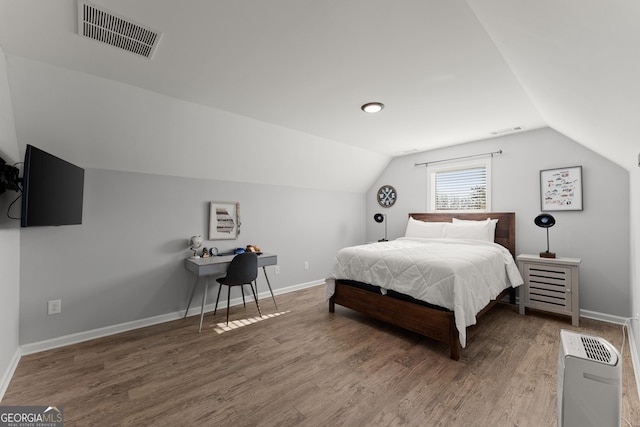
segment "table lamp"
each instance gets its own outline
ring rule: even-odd
[[[549,251],[549,228],[555,225],[555,219],[552,215],[544,213],[539,215],[534,219],[534,223],[539,227],[546,228],[547,232],[547,250],[544,252],[542,252],[538,255],[543,258],[556,258],[556,254]]]
[[[384,222],[385,228],[384,238],[377,241],[382,242],[388,241],[387,240],[387,229],[386,214],[377,213],[374,215],[374,219],[377,223],[381,223]]]

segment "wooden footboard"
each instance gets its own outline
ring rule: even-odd
[[[347,307],[372,317],[420,334],[444,343],[448,344],[450,348],[450,359],[459,360],[461,348],[459,340],[459,334],[454,322],[454,313],[450,311],[437,309],[375,293],[344,284],[340,280],[336,280],[335,292],[329,301],[329,312],[335,312],[335,304]],[[489,309],[498,301],[508,294],[511,289],[505,289],[501,294],[479,313],[478,317]]]

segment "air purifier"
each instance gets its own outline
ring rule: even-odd
[[[615,347],[602,338],[573,332],[561,329],[558,362],[557,382],[557,415],[559,427],[615,427],[620,426],[621,416],[621,369],[622,359]]]

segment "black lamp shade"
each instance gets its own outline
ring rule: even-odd
[[[540,214],[534,219],[534,223],[538,226],[543,228],[547,228],[551,227],[555,225],[555,219],[552,215],[548,214]]]
[[[384,215],[380,213],[376,213],[374,216],[374,220],[378,223],[382,223],[384,220]]]

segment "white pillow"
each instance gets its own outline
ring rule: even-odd
[[[444,229],[444,233],[443,237],[454,239],[472,239],[476,240],[489,241],[493,242],[493,239],[489,240],[489,235],[491,224],[489,221],[483,221],[479,223],[446,223]]]
[[[485,220],[478,221],[472,220],[464,220],[456,218],[452,218],[452,223],[463,223],[474,224],[472,223],[480,224],[484,224],[489,221],[490,225],[486,240],[493,242],[495,241],[495,233],[496,225],[499,219],[494,219],[488,218]]]
[[[410,216],[405,233],[405,237],[434,238],[442,238],[445,224],[449,224],[442,222],[425,222],[416,220]]]

